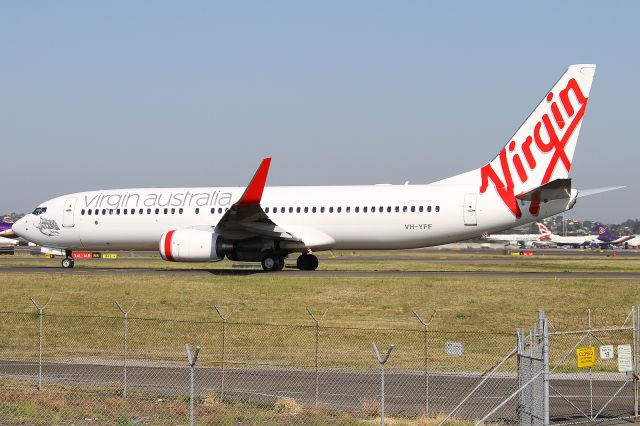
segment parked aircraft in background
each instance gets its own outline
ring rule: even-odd
[[[537,234],[483,234],[482,239],[483,239],[489,242],[525,247],[541,246],[546,245],[551,233],[548,229],[546,233],[541,232]]]
[[[571,247],[576,248],[585,247],[589,247],[598,242],[598,235],[572,236],[563,236],[552,233],[544,224],[537,222],[537,226],[541,235],[547,235],[548,241],[560,247]]]
[[[459,241],[518,226],[572,209],[580,193],[572,186],[569,173],[595,70],[595,65],[571,65],[495,158],[477,169],[426,185],[402,185],[265,187],[271,159],[265,157],[247,188],[226,187],[154,189],[144,188],[92,191],[66,195],[43,202],[30,214],[19,220],[12,228],[17,234],[44,247],[58,249],[67,256],[62,262],[63,267],[73,267],[72,250],[158,250],[165,260],[191,262],[216,261],[226,258],[238,261],[259,261],[264,269],[270,271],[282,269],[287,255],[298,253],[297,268],[304,270],[315,270],[319,263],[314,251],[338,249],[353,250],[418,248]]]
[[[600,244],[606,246],[613,245],[615,246],[622,245],[633,239],[636,235],[626,236],[616,236],[611,233],[606,225],[604,225],[596,221],[594,225],[598,236],[598,240]]]
[[[13,223],[7,222],[0,220],[0,245],[7,245],[5,244],[18,245],[17,235],[12,230]]]

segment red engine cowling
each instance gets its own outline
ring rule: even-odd
[[[168,261],[189,262],[217,261],[222,259],[225,255],[218,252],[216,247],[219,235],[215,233],[207,231],[195,229],[181,229],[165,232],[162,236],[159,243],[159,250],[163,259]]]

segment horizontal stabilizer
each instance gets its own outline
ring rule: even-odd
[[[605,192],[626,188],[626,186],[616,186],[614,187],[608,187],[591,189],[583,190],[578,190],[578,194],[577,196],[578,198],[583,197],[594,195]]]
[[[549,200],[569,199],[571,196],[571,179],[557,179],[548,183],[516,196],[516,199],[528,201],[538,201],[542,199]]]

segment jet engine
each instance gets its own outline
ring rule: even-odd
[[[192,262],[217,261],[224,257],[224,253],[220,253],[217,248],[220,236],[216,233],[204,230],[192,229],[180,229],[178,230],[171,230],[163,234],[159,243],[159,250],[163,259],[169,261]]]

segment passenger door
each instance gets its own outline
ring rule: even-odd
[[[74,222],[74,215],[77,198],[72,197],[65,200],[63,215],[63,227],[74,227],[75,223]]]
[[[477,194],[473,193],[465,194],[463,208],[464,226],[477,226],[477,217],[476,210],[477,198]]]

